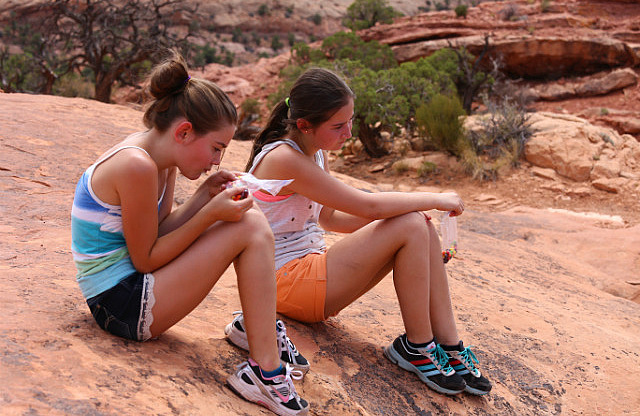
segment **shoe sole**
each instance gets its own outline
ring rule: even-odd
[[[227,324],[224,330],[226,336],[229,341],[236,346],[245,350],[249,351],[249,345],[246,336],[239,335],[240,331],[235,329],[232,323]]]
[[[491,391],[489,390],[486,391],[482,390],[476,389],[467,385],[468,386],[464,389],[467,393],[479,396],[482,396],[487,394]]]
[[[233,392],[249,402],[255,403],[267,408],[271,411],[282,416],[301,416],[308,415],[308,408],[297,411],[293,411],[288,409],[284,409],[280,407],[275,403],[269,400],[265,400],[263,395],[245,387],[246,383],[235,374],[232,374],[227,380],[227,384]]]
[[[421,381],[425,383],[430,388],[439,393],[450,395],[455,395],[460,393],[466,389],[454,390],[447,389],[442,387],[430,380],[417,368],[397,353],[391,345],[384,348],[384,355],[393,363],[405,370],[413,373],[417,375]]]

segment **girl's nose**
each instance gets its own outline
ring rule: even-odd
[[[350,138],[352,134],[351,135],[352,128],[352,124],[350,121],[345,127],[343,132],[343,136],[346,136],[346,138]]]
[[[219,167],[219,164],[220,166],[222,160],[225,153],[226,148],[221,149],[223,150],[219,150],[215,152],[214,151],[213,164]]]

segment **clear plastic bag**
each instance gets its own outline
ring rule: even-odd
[[[283,187],[293,182],[293,179],[289,180],[272,180],[260,179],[249,173],[235,173],[237,178],[235,181],[226,184],[225,188],[236,187],[246,188],[248,191],[247,195],[239,194],[237,199],[241,199],[253,194],[256,190],[263,190],[274,196],[278,194]]]
[[[457,220],[455,216],[450,216],[451,212],[447,212],[442,218],[440,223],[442,238],[442,251],[444,264],[446,263],[456,255],[458,249]]]

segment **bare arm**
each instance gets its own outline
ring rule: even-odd
[[[372,220],[360,217],[355,215],[342,212],[329,207],[324,206],[319,217],[319,223],[324,230],[345,233],[350,233],[355,231],[372,221]]]
[[[256,176],[271,179],[295,179],[281,192],[285,194],[295,192],[303,195],[329,208],[360,218],[360,220],[327,211],[323,220],[334,230],[349,229],[364,225],[364,221],[387,218],[415,211],[427,211],[433,209],[444,211],[453,211],[455,215],[460,215],[465,207],[457,193],[437,193],[417,192],[413,193],[397,192],[387,192],[369,193],[352,187],[340,181],[315,164],[313,160],[288,146],[282,145],[270,152],[264,159],[255,171]]]
[[[119,196],[122,209],[123,232],[132,261],[137,270],[144,273],[154,271],[176,258],[212,224],[217,221],[238,221],[253,204],[252,199],[234,201],[230,198],[243,190],[235,188],[222,191],[205,203],[189,218],[185,217],[181,224],[160,237],[159,230],[157,200],[157,169],[152,160],[145,156],[136,155],[123,162],[117,170],[117,174],[113,179],[115,189]]]

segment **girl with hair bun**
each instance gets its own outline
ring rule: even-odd
[[[295,415],[308,413],[308,403],[298,396],[292,382],[293,367],[281,365],[276,329],[276,294],[273,235],[263,214],[253,207],[252,198],[237,199],[245,189],[224,186],[237,178],[231,172],[217,169],[236,129],[237,117],[236,108],[223,91],[212,82],[190,77],[185,61],[174,51],[166,60],[155,67],[150,76],[150,92],[153,99],[143,118],[147,130],[132,134],[106,152],[84,172],[77,185],[71,215],[72,249],[77,271],[77,280],[93,316],[101,328],[115,335],[137,341],[145,341],[160,335],[187,315],[203,300],[226,269],[234,263],[250,356],[227,381],[245,399],[262,404],[279,414]],[[172,211],[177,171],[193,181],[216,166],[215,170],[185,204]]]
[[[448,212],[453,216],[462,214],[465,205],[456,193],[396,192],[370,193],[348,186],[330,175],[327,160],[327,151],[339,150],[350,137],[354,112],[354,94],[344,81],[328,69],[312,68],[301,75],[293,86],[288,97],[275,106],[265,128],[256,137],[247,167],[248,172],[259,178],[294,179],[276,197],[255,191],[253,197],[269,221],[274,233],[277,288],[277,312],[302,322],[318,322],[335,315],[370,290],[391,271],[405,329],[383,352],[392,362],[415,374],[432,389],[445,394],[469,393],[483,396],[491,390],[491,384],[477,368],[478,360],[469,346],[465,347],[458,337],[438,233],[425,211],[434,209]],[[323,236],[324,230],[349,234],[327,249]]]

